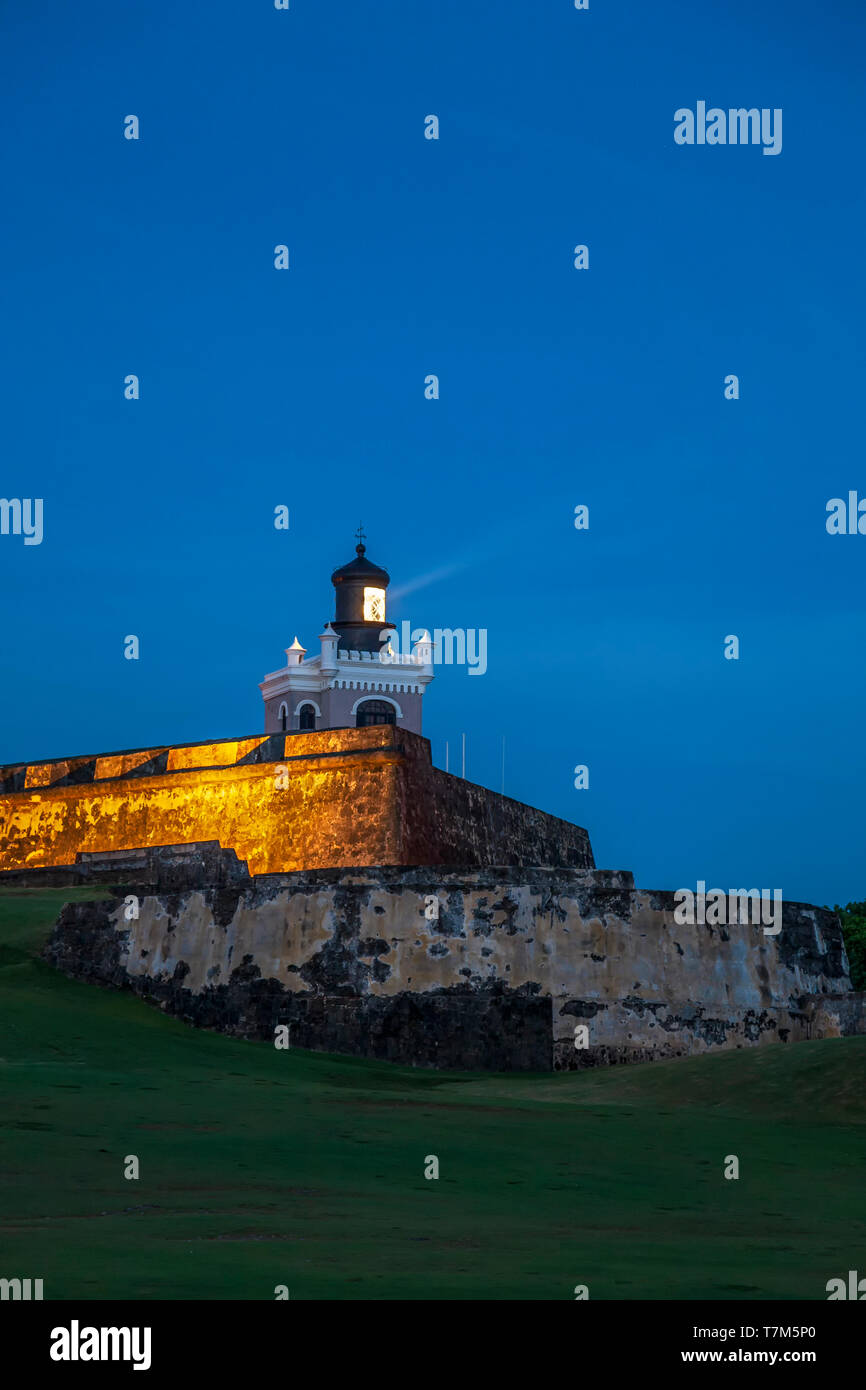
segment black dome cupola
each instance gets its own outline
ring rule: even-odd
[[[378,652],[382,644],[381,632],[386,625],[386,592],[391,580],[388,572],[367,559],[363,530],[359,527],[355,558],[332,573],[331,580],[336,592],[336,616],[331,625],[339,635],[341,649]]]

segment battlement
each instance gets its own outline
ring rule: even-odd
[[[317,741],[327,733],[344,733],[365,732],[349,730],[310,732],[289,731],[279,734],[250,736],[217,741],[209,740],[185,745],[170,745],[121,751],[108,754],[90,754],[0,766],[0,796],[13,792],[45,787],[57,788],[122,778],[153,776],[168,772],[192,771],[241,765],[251,762],[275,762],[298,755],[293,745],[291,754],[286,751],[287,740],[304,739],[303,752],[318,751]]]

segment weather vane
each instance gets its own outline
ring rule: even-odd
[[[356,533],[355,533],[358,538],[359,546],[363,546],[363,543],[365,539],[365,534],[363,531],[363,527],[361,522]]]

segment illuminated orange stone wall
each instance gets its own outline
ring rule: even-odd
[[[217,840],[247,862],[252,875],[312,868],[402,863],[396,788],[402,754],[393,745],[393,729],[386,726],[240,740],[75,759],[0,769],[5,785],[20,782],[23,788],[0,795],[0,871],[74,864],[78,854]],[[166,771],[135,776],[134,769],[157,758],[166,753]],[[90,762],[94,779],[71,783]],[[258,747],[268,761],[237,761],[255,755]]]
[[[594,866],[587,831],[432,767],[429,741],[418,735],[391,725],[289,734],[272,734],[217,742],[85,756],[0,768],[0,872],[74,865],[78,855],[217,841],[246,862],[251,875],[311,869],[422,864]]]

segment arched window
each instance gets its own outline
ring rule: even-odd
[[[279,710],[280,725],[283,732],[286,732],[288,727],[288,708],[286,704],[282,703]]]
[[[370,699],[362,702],[357,708],[356,721],[356,726],[360,728],[375,725],[396,724],[396,712],[393,705],[381,700]]]
[[[309,703],[301,705],[298,712],[299,722],[299,730],[304,731],[316,730],[316,714],[315,707]]]

